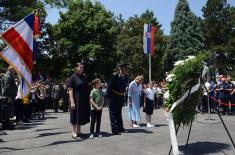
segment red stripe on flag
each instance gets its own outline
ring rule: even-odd
[[[154,55],[154,43],[155,39],[153,38],[155,38],[156,26],[152,26],[151,31],[151,55]]]
[[[35,15],[34,18],[33,33],[34,37],[35,36],[40,34],[39,28],[40,30],[39,23],[39,19],[37,15]]]
[[[32,51],[28,45],[20,35],[14,28],[10,28],[9,30],[5,32],[2,36],[15,50],[24,62],[31,72],[32,72],[33,65],[32,58]]]

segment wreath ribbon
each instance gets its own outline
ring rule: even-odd
[[[175,131],[175,128],[174,121],[172,113],[175,108],[183,101],[187,98],[187,96],[195,92],[199,89],[201,84],[200,82],[200,78],[204,77],[208,70],[208,67],[206,66],[204,66],[201,76],[198,81],[198,84],[194,85],[192,88],[187,90],[182,97],[175,102],[173,104],[167,116],[168,123],[170,134],[173,151],[173,154],[175,155],[179,155],[179,151],[178,146],[177,139]]]

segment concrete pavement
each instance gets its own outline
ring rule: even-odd
[[[103,111],[101,130],[104,138],[99,138],[89,139],[89,124],[83,126],[82,130],[83,134],[81,138],[74,140],[71,137],[71,128],[69,122],[69,113],[54,113],[50,110],[47,111],[46,120],[35,120],[30,123],[26,124],[21,128],[14,130],[0,131],[0,155],[76,155],[137,155],[167,155],[170,147],[170,140],[168,127],[166,118],[161,110],[155,110],[152,119],[155,126],[154,128],[147,128],[145,125],[144,113],[141,112],[142,114],[141,128],[132,128],[127,119],[127,109],[123,108],[123,115],[124,125],[128,132],[121,135],[111,135],[109,118],[107,107]],[[206,154],[227,155],[235,155],[235,151],[217,115],[213,114],[211,117],[215,120],[209,121],[205,120],[209,116],[206,114],[202,115],[198,113],[196,120],[194,121],[188,147],[184,145],[186,141],[188,132],[188,127],[180,128],[178,138],[179,147],[181,154],[196,155]],[[234,140],[235,140],[235,116],[223,116],[225,122]]]

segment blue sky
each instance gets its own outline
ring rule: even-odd
[[[122,16],[126,19],[127,19],[131,16],[135,15],[140,15],[148,9],[153,11],[158,20],[162,26],[162,30],[164,30],[164,34],[169,35],[171,26],[170,25],[174,17],[174,14],[175,8],[178,2],[178,0],[96,0],[101,2],[108,10],[112,11],[115,15],[122,14]],[[202,16],[202,10],[201,12],[202,7],[206,4],[207,0],[188,0],[191,10],[198,16]],[[48,10],[47,8],[48,15],[46,20],[52,24],[54,24],[58,21],[59,17],[59,11],[56,9],[49,8]],[[228,0],[228,3],[233,6],[235,6],[235,0]]]

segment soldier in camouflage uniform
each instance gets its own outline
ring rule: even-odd
[[[12,126],[10,123],[10,118],[14,116],[14,109],[13,107],[16,95],[17,95],[17,86],[15,82],[15,71],[12,66],[9,66],[7,71],[5,75],[3,76],[1,81],[2,97],[2,117],[2,128],[4,129],[8,129],[12,127]]]

